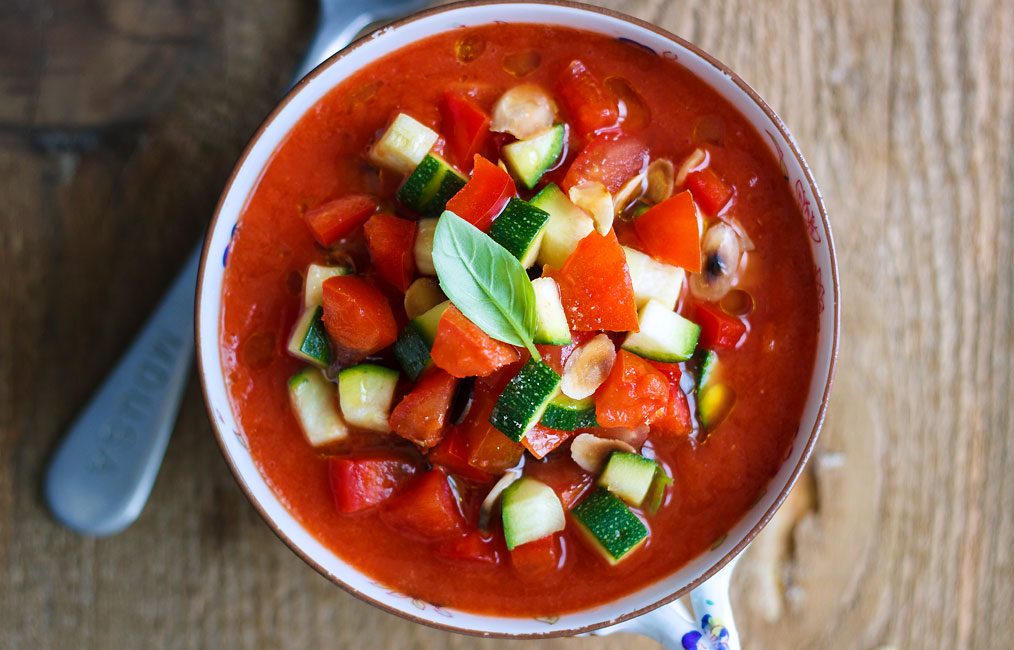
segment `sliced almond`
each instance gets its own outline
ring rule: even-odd
[[[573,441],[570,448],[572,458],[576,464],[586,471],[597,474],[604,466],[610,454],[617,451],[637,453],[633,447],[622,440],[601,438],[588,433],[581,433]]]
[[[408,288],[404,297],[404,305],[407,317],[411,320],[421,315],[447,299],[435,278],[417,278]]]
[[[623,213],[626,208],[643,194],[645,190],[646,178],[646,173],[642,172],[628,180],[618,191],[613,198],[613,208],[616,215]]]
[[[480,507],[479,518],[478,522],[480,530],[487,530],[492,517],[493,511],[503,491],[522,476],[522,471],[518,468],[514,468],[509,470],[495,483],[482,503]]]
[[[561,385],[561,389],[564,394],[574,399],[583,399],[592,395],[606,379],[612,368],[616,355],[615,347],[611,339],[605,334],[599,334],[572,352],[565,365]]]
[[[682,187],[688,174],[706,165],[708,161],[708,155],[705,150],[698,148],[693,151],[682,163],[674,179],[676,187]]]
[[[607,234],[612,227],[614,216],[614,209],[613,198],[604,185],[598,182],[583,182],[572,187],[569,192],[569,197],[572,202],[591,216],[595,225],[596,231],[603,235]]]
[[[665,158],[660,158],[652,161],[649,165],[646,173],[647,185],[645,192],[645,200],[652,204],[660,203],[671,197],[674,185],[675,171],[672,161]]]
[[[555,102],[545,90],[535,84],[522,84],[507,91],[499,98],[494,107],[490,129],[495,132],[504,132],[509,133],[519,139],[528,139],[552,127],[554,123],[556,112]]]

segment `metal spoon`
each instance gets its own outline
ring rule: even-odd
[[[73,530],[92,536],[106,536],[120,532],[136,520],[149,497],[173,429],[193,357],[194,300],[201,247],[197,246],[140,333],[81,413],[71,425],[49,465],[44,481],[44,498],[55,519]],[[331,55],[349,44],[361,30],[373,23],[411,13],[427,5],[431,0],[321,0],[317,31],[294,78],[294,84]]]

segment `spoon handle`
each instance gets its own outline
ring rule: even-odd
[[[200,255],[199,246],[192,254],[155,311],[98,391],[70,427],[48,468],[44,484],[45,499],[54,516],[63,524],[81,533],[96,536],[111,535],[124,529],[138,517],[150,493],[174,425],[193,355],[194,294]]]

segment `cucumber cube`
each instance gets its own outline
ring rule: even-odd
[[[493,426],[515,442],[519,442],[524,436],[541,418],[550,400],[558,391],[561,378],[550,366],[543,362],[530,359],[515,377],[511,379],[492,410],[489,421]]]
[[[287,348],[291,355],[321,368],[326,368],[330,365],[332,358],[331,346],[322,319],[323,308],[318,305],[304,310],[293,329]]]
[[[536,344],[559,345],[568,345],[572,342],[572,338],[569,326],[563,306],[559,286],[553,278],[547,277],[541,277],[532,281],[535,298],[537,317],[537,326],[533,339]]]
[[[590,543],[609,563],[614,565],[627,557],[645,541],[649,534],[647,526],[615,495],[603,488],[599,488],[582,501],[571,512],[579,528]]]
[[[544,229],[549,217],[548,213],[520,199],[512,198],[490,227],[489,236],[511,253],[527,268],[534,264],[539,250]]]
[[[688,360],[694,353],[700,332],[700,327],[655,300],[649,300],[641,309],[638,316],[639,330],[628,335],[621,347],[644,358],[656,361],[671,363]]]
[[[388,421],[399,374],[396,370],[372,364],[360,364],[340,371],[338,377],[340,406],[345,419],[351,425],[380,432],[390,432]]]
[[[556,395],[549,403],[541,420],[541,424],[549,428],[567,431],[571,431],[581,428],[597,427],[594,398],[590,397],[580,400],[571,398],[561,392]]]
[[[307,268],[304,285],[304,307],[308,309],[322,304],[323,300],[322,286],[324,282],[332,277],[347,275],[350,273],[350,269],[339,266],[325,266],[316,264],[312,264]]]
[[[544,483],[529,477],[522,477],[506,488],[502,495],[502,514],[504,534],[508,549],[512,549],[523,544],[537,540],[564,529],[566,524],[564,511],[560,501],[554,490]]]
[[[648,493],[659,470],[659,465],[654,461],[638,454],[623,452],[614,452],[609,458],[605,468],[598,480],[598,485],[618,496],[631,506],[640,507]]]
[[[304,434],[312,446],[322,446],[345,439],[348,435],[348,428],[339,412],[334,385],[328,381],[320,370],[314,367],[308,366],[290,378],[288,384],[290,404]]]

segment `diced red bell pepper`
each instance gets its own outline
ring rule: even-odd
[[[376,211],[378,204],[374,197],[367,195],[349,195],[323,204],[306,212],[303,216],[316,241],[323,246],[328,247],[360,226]]]
[[[323,285],[323,321],[328,334],[335,344],[349,350],[365,354],[371,354],[393,344],[398,336],[398,328],[390,304],[381,292],[371,283],[358,276],[347,275],[328,278]]]
[[[419,380],[409,393],[405,395],[391,413],[389,420],[390,427],[394,433],[413,442],[423,448],[433,447],[442,439],[446,426],[448,413],[456,386],[457,380],[439,368],[430,368]]]
[[[455,495],[449,483],[447,475],[444,471],[435,468],[415,478],[398,495],[387,502],[381,512],[381,518],[388,526],[411,536],[429,540],[447,539],[463,533],[467,527]]]
[[[706,348],[735,349],[746,333],[747,327],[741,319],[726,313],[717,306],[706,303],[697,303],[694,308],[692,318],[701,328],[698,345]]]
[[[733,195],[733,190],[710,168],[705,168],[687,174],[685,181],[685,187],[690,191],[698,205],[708,214],[717,214],[729,201]]]
[[[482,564],[495,565],[499,563],[500,558],[492,539],[485,538],[478,531],[472,531],[461,537],[441,542],[437,547],[436,552],[438,556],[456,562],[468,564]]]
[[[450,305],[441,317],[430,354],[434,363],[452,375],[459,378],[471,376],[487,376],[499,368],[519,360],[521,356],[515,347],[492,338],[470,321],[454,306]]]
[[[616,359],[608,377],[596,393],[596,419],[602,427],[636,427],[643,424],[650,424],[653,418],[657,417],[659,410],[666,406],[670,396],[669,383],[665,375],[643,359],[625,350],[620,349],[617,354]]]
[[[680,389],[679,385],[670,383],[670,395],[669,400],[662,413],[651,425],[651,432],[665,437],[669,437],[689,435],[693,430],[691,415],[686,394]]]
[[[638,329],[637,313],[631,281],[626,263],[625,255],[613,231],[604,236],[594,231],[580,241],[561,269],[557,270],[547,267],[544,272],[557,280],[571,329],[585,331],[603,330],[614,331],[634,331]]]
[[[574,433],[570,431],[559,430],[545,427],[540,424],[536,424],[533,428],[528,431],[522,439],[521,443],[535,458],[540,459],[544,457],[549,453],[557,448],[562,444]]]
[[[545,537],[516,547],[510,551],[511,562],[514,569],[518,574],[527,580],[535,582],[541,582],[555,575],[561,569],[562,551],[559,535],[555,533]]]
[[[372,263],[379,276],[396,289],[405,292],[414,278],[415,268],[414,247],[417,229],[417,223],[383,213],[374,215],[364,224],[364,231]]]
[[[598,130],[616,126],[619,119],[617,102],[607,91],[601,82],[587,68],[580,60],[574,60],[564,70],[559,78],[557,86],[559,96],[570,119],[572,127],[578,135],[583,136]]]
[[[476,154],[472,176],[464,187],[448,201],[446,208],[483,231],[488,230],[493,221],[501,212],[509,200],[517,194],[515,185],[509,174],[501,168]]]
[[[482,148],[489,136],[490,116],[470,98],[459,92],[448,91],[443,97],[440,107],[442,119],[442,131],[447,139],[447,148],[454,160],[463,166]]]
[[[350,457],[333,457],[328,460],[328,471],[329,481],[337,510],[342,513],[355,513],[374,507],[390,498],[416,471],[415,465],[404,455],[393,452],[378,452],[369,455]]]
[[[487,482],[493,479],[493,475],[480,469],[473,467],[469,464],[470,451],[469,451],[466,431],[460,427],[451,427],[440,443],[430,450],[427,457],[431,464],[442,467],[452,474],[478,482]]]
[[[691,272],[698,273],[702,270],[701,237],[701,221],[692,196],[689,191],[684,191],[652,207],[634,221],[634,227],[647,252],[653,257],[663,262],[681,267]]]
[[[649,360],[648,363],[666,376],[670,384],[674,384],[679,385],[682,377],[682,371],[678,363],[667,363]]]
[[[648,164],[648,149],[640,140],[629,136],[617,137],[609,132],[594,137],[580,152],[570,166],[562,182],[563,189],[567,192],[574,186],[584,182],[600,182],[611,192],[615,193],[633,177],[642,172]]]

